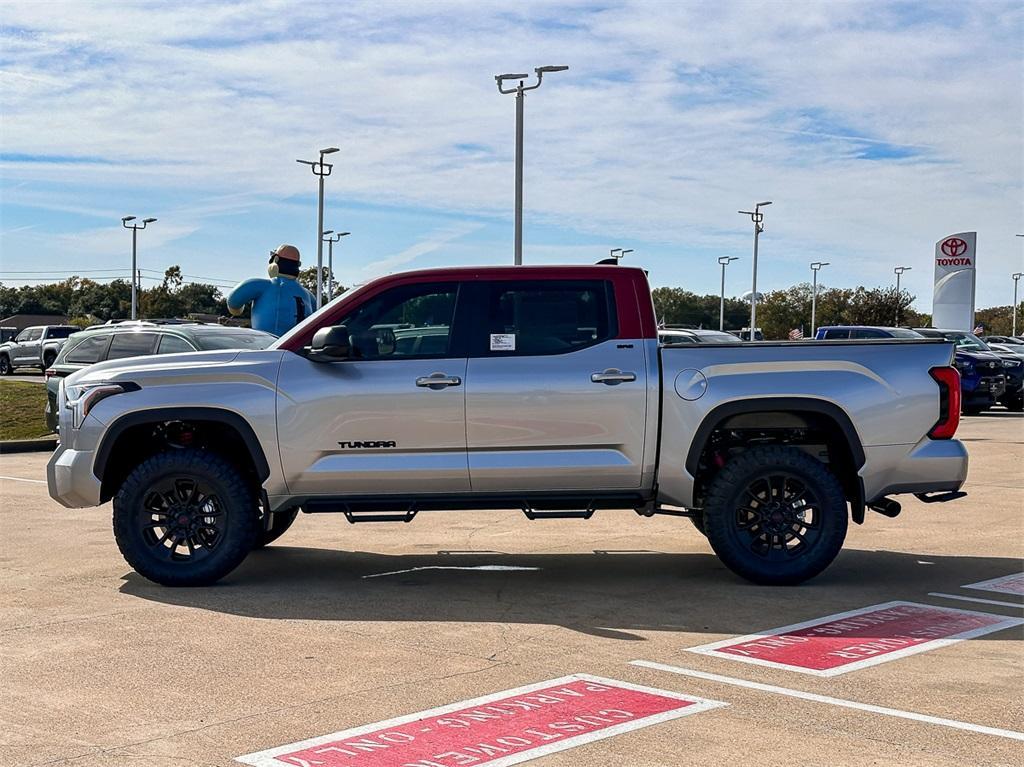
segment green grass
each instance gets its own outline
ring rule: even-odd
[[[16,440],[31,439],[45,436],[50,433],[46,426],[44,412],[46,401],[46,389],[44,384],[31,382],[0,380],[0,440]]]

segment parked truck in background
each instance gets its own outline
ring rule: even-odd
[[[967,450],[953,437],[959,420],[959,375],[952,365],[952,344],[942,338],[661,345],[647,279],[642,269],[611,266],[462,268],[420,271],[384,277],[344,294],[263,350],[209,352],[107,361],[63,378],[58,395],[62,441],[48,463],[49,494],[66,507],[91,507],[113,500],[114,537],[129,564],[147,578],[168,585],[210,584],[233,570],[251,550],[281,535],[301,512],[337,512],[351,521],[408,521],[421,512],[455,513],[459,510],[521,509],[529,519],[586,517],[610,508],[627,520],[659,513],[690,517],[728,568],[757,583],[792,585],[822,572],[841,550],[849,520],[862,524],[867,508],[891,517],[901,510],[893,496],[912,493],[929,502],[957,499],[967,475]]]
[[[36,367],[43,371],[54,361],[61,347],[70,335],[81,330],[77,326],[69,325],[30,326],[21,331],[13,340],[0,344],[0,375],[11,375],[18,367]]]

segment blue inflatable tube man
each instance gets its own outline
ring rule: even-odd
[[[297,282],[300,264],[300,253],[294,246],[286,244],[271,252],[268,269],[269,279],[253,278],[243,281],[233,289],[227,298],[227,306],[233,316],[241,315],[246,305],[251,303],[251,324],[254,329],[280,336],[310,315],[314,309],[314,296]]]

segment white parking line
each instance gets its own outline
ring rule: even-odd
[[[361,577],[364,579],[375,578],[387,576],[431,570],[460,570],[483,571],[536,571],[541,569],[539,567],[525,566],[493,565],[482,565],[478,566],[423,566],[394,571],[365,575]]]
[[[41,480],[25,478],[0,475],[0,480],[6,480],[17,481],[40,484],[47,484],[46,480]]]
[[[633,660],[630,665],[639,666],[700,679],[832,705],[963,730],[1017,740],[1024,741],[1024,732],[996,728],[879,706],[852,701],[771,685],[654,662],[641,660]]]
[[[980,598],[963,596],[936,592],[929,592],[928,596],[939,597],[949,599],[992,605],[1020,608],[1024,608],[1024,604],[1020,603],[1016,603]]]

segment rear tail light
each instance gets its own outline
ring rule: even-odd
[[[55,375],[56,375],[56,373],[55,369],[51,368],[44,370],[44,377],[47,379]]]
[[[959,424],[961,404],[961,396],[960,375],[956,368],[948,366],[930,368],[929,374],[938,383],[939,391],[940,417],[928,434],[931,439],[949,439],[954,436]]]

